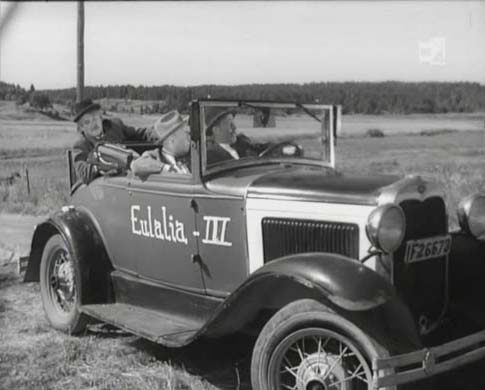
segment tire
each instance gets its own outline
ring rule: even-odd
[[[326,389],[357,390],[372,389],[372,374],[371,363],[373,358],[389,356],[388,351],[374,341],[349,321],[331,311],[325,306],[313,300],[305,299],[288,304],[276,313],[264,326],[256,342],[253,352],[251,364],[251,380],[253,389],[266,390],[292,389],[297,390],[322,390]]]
[[[54,328],[70,334],[76,334],[84,331],[88,322],[88,317],[79,311],[81,292],[81,280],[80,265],[69,250],[65,241],[59,234],[55,234],[47,241],[42,254],[40,269],[40,286],[42,302],[47,319]]]

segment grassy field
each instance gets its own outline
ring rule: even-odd
[[[471,113],[467,114],[455,113],[447,114],[424,114],[392,115],[388,114],[382,115],[363,115],[359,114],[351,115],[344,115],[342,121],[342,135],[347,136],[363,135],[369,129],[376,128],[380,129],[387,135],[391,135],[411,133],[419,133],[423,131],[444,130],[468,131],[471,130],[484,130],[485,113]]]
[[[106,327],[94,327],[83,337],[70,337],[52,330],[44,317],[37,284],[20,285],[15,274],[13,260],[17,257],[28,253],[28,239],[24,233],[20,239],[15,224],[24,221],[29,230],[38,219],[30,216],[10,216],[4,212],[44,215],[69,201],[65,151],[73,142],[76,136],[74,123],[56,121],[18,109],[11,103],[0,102],[0,177],[7,177],[18,171],[21,176],[13,185],[0,184],[0,389],[164,389],[248,389],[247,374],[248,356],[240,362],[241,371],[235,369],[235,362],[241,358],[234,353],[233,341],[216,347],[212,344],[200,344],[180,350],[170,350]],[[451,114],[447,115],[375,116],[348,116],[343,118],[344,132],[337,144],[337,166],[341,171],[366,175],[379,174],[421,174],[426,178],[440,183],[446,189],[451,225],[456,226],[455,210],[459,200],[467,194],[485,189],[485,138],[483,127],[485,114],[462,115]],[[442,377],[440,389],[459,387],[465,389],[483,388],[476,380],[466,380],[468,386],[463,386],[464,379],[482,370],[476,365],[471,370]],[[151,123],[158,117],[122,114],[121,118],[127,124],[143,126]],[[381,129],[386,136],[382,138],[363,137],[368,129]],[[29,174],[29,194],[26,177],[26,169]]]
[[[0,390],[60,389],[65,390],[94,389],[101,390],[207,390],[236,389],[239,385],[241,389],[248,389],[247,382],[241,382],[241,375],[233,368],[238,359],[232,358],[232,349],[230,344],[215,346],[208,343],[200,343],[189,348],[175,349],[168,349],[112,328],[98,325],[93,326],[83,335],[76,337],[63,334],[52,329],[45,318],[42,308],[38,284],[20,284],[13,274],[0,274]]]
[[[407,135],[397,135],[392,137],[376,138],[354,138],[342,139],[338,141],[338,165],[343,171],[370,175],[375,174],[420,175],[429,180],[438,182],[445,190],[451,225],[456,227],[456,215],[455,211],[459,201],[466,195],[475,192],[485,190],[485,133],[476,131],[465,131],[433,136]]]

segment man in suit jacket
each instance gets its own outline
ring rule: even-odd
[[[207,165],[214,164],[226,160],[238,159],[251,156],[257,156],[268,147],[268,144],[260,144],[252,143],[250,139],[243,134],[236,134],[237,129],[234,122],[235,114],[232,110],[227,110],[220,113],[213,118],[206,131],[206,135],[210,138],[207,143]]]
[[[122,143],[125,141],[136,141],[157,142],[159,136],[153,127],[145,128],[136,128],[126,125],[118,118],[103,118],[100,105],[92,102],[91,100],[84,100],[76,106],[76,115],[73,121],[77,123],[77,128],[79,135],[73,146],[73,156],[74,164],[78,181],[80,181],[86,184],[102,174],[102,170],[96,162],[94,152],[96,144],[100,142]]]

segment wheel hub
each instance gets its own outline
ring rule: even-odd
[[[66,312],[70,312],[75,301],[76,290],[75,286],[74,273],[72,262],[68,258],[65,253],[60,253],[55,261],[50,278],[50,284],[54,295],[61,309]]]
[[[362,355],[354,341],[332,330],[318,327],[308,327],[294,331],[281,340],[274,350],[269,361],[268,374],[268,383],[270,388],[298,390],[352,390],[373,388],[372,373],[366,358]]]
[[[73,271],[71,262],[67,261],[62,263],[59,267],[58,272],[58,283],[59,289],[64,295],[65,299],[69,300],[73,298],[74,292],[74,282]]]
[[[314,353],[307,356],[300,364],[296,373],[299,379],[298,384],[298,390],[318,390],[341,389],[346,390],[350,388],[345,381],[346,374],[344,368],[339,362],[338,356],[326,353]]]

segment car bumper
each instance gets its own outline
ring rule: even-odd
[[[394,386],[423,379],[437,374],[457,368],[485,357],[485,330],[435,347],[427,348],[405,354],[397,355],[387,358],[373,359],[374,385],[375,389]]]

